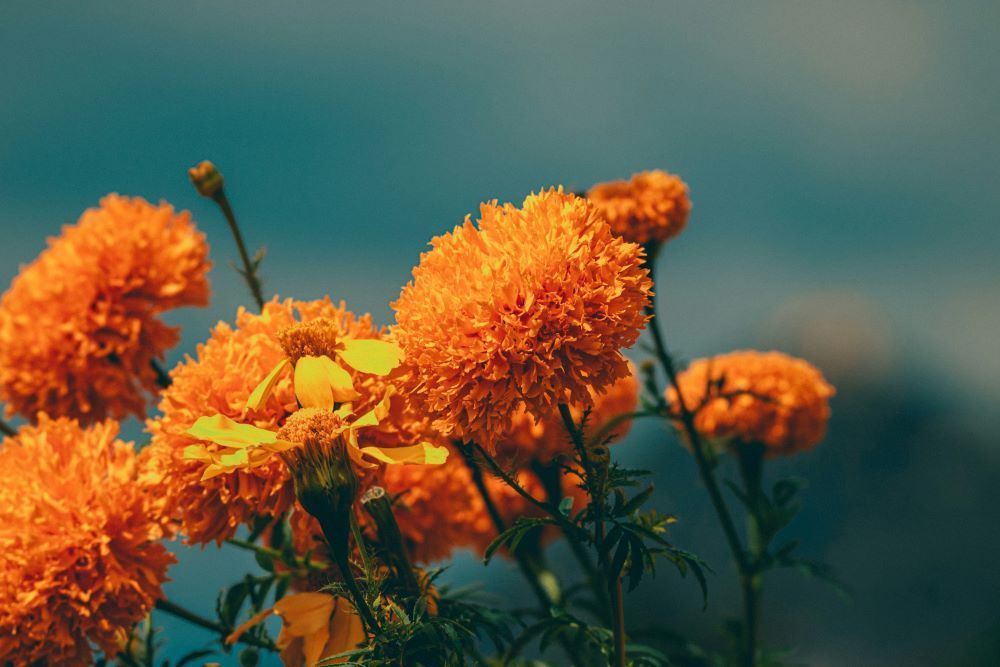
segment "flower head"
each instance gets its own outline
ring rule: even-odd
[[[641,244],[662,243],[678,235],[685,228],[691,207],[686,184],[678,177],[660,170],[636,173],[629,181],[618,180],[596,185],[586,194],[605,218],[615,234],[627,240]]]
[[[541,422],[522,409],[514,416],[512,428],[498,441],[497,452],[503,460],[518,463],[533,461],[548,463],[560,455],[572,452],[573,448],[565,426],[558,413]],[[638,383],[630,363],[630,373],[618,380],[602,394],[594,394],[589,405],[590,410],[587,421],[587,436],[592,437],[598,434],[618,440],[626,435],[631,426],[631,420],[621,418],[635,410],[638,400]],[[586,406],[575,404],[570,406],[575,423],[579,424]]]
[[[276,642],[283,665],[312,667],[324,659],[353,649],[364,643],[367,639],[361,620],[347,599],[317,592],[302,592],[289,595],[280,600],[272,607],[257,614],[236,629],[226,640],[226,644],[233,644],[246,632],[272,615],[280,616],[283,625]],[[347,662],[346,657],[324,664],[336,664]]]
[[[555,189],[528,196],[521,208],[493,202],[481,205],[478,228],[467,215],[465,224],[432,241],[433,249],[425,254],[394,306],[398,322],[392,333],[404,352],[412,380],[408,390],[444,434],[478,442],[492,450],[497,438],[510,429],[512,418],[522,406],[540,421],[548,418],[560,402],[588,403],[592,391],[601,391],[629,372],[620,350],[634,343],[647,318],[642,313],[652,288],[640,247],[613,236],[610,229],[590,202]]]
[[[176,307],[207,304],[209,291],[206,275],[210,267],[204,235],[196,230],[187,212],[178,213],[166,203],[155,206],[142,199],[108,195],[96,208],[85,211],[77,224],[64,227],[62,235],[49,241],[49,247],[17,276],[0,302],[0,398],[8,403],[8,413],[17,412],[32,420],[40,410],[55,416],[71,416],[87,422],[145,414],[146,392],[156,392],[156,373],[150,364],[178,342],[178,330],[163,323],[157,315]]]
[[[140,483],[137,462],[132,445],[116,439],[118,424],[108,421],[82,429],[74,419],[51,419],[42,414],[36,426],[24,426],[17,436],[5,440],[0,448],[0,555],[0,664],[91,664],[93,646],[113,656],[133,625],[145,615],[162,594],[161,587],[173,558],[158,540],[164,533],[150,510],[153,499]]]
[[[289,468],[279,455],[283,445],[276,444],[281,427],[303,426],[309,411],[289,419],[300,410],[294,374],[285,372],[289,360],[280,338],[298,324],[323,320],[324,327],[337,329],[341,340],[383,340],[384,334],[367,315],[358,316],[326,299],[312,301],[274,300],[266,304],[259,315],[240,309],[234,325],[219,323],[206,343],[199,345],[196,357],[187,359],[172,371],[173,384],[164,393],[160,408],[163,415],[147,422],[153,441],[141,454],[149,459],[149,473],[165,501],[164,513],[179,521],[188,541],[199,543],[230,538],[240,525],[250,525],[257,516],[277,516],[292,508],[296,499]],[[355,415],[364,415],[381,404],[386,414],[376,424],[364,426],[361,433],[366,445],[379,447],[410,446],[426,441],[426,419],[416,419],[404,398],[390,392],[391,378],[357,371],[345,362],[345,371],[351,375],[353,389],[361,396],[351,403]],[[265,439],[252,447],[233,447],[200,440],[185,433],[201,417],[213,414],[238,424],[236,431],[260,434]],[[221,453],[237,455],[238,459],[225,460],[237,464],[203,479],[213,462],[212,454],[220,455],[214,463],[224,465]],[[207,457],[184,457],[191,445],[203,447]],[[247,408],[252,397],[260,403]],[[288,441],[299,442],[285,430]],[[246,462],[242,461],[241,449],[246,450]]]
[[[685,405],[695,413],[695,426],[707,438],[726,440],[737,446],[742,443],[757,443],[763,445],[767,456],[789,455],[815,447],[824,436],[830,414],[829,401],[836,391],[825,380],[820,371],[805,361],[777,352],[739,351],[694,361],[678,378]],[[671,387],[667,392],[667,399],[672,406],[677,404],[677,392]]]

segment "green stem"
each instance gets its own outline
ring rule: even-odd
[[[701,479],[709,494],[711,502],[722,526],[725,538],[741,575],[747,571],[747,561],[734,523],[723,498],[705,449],[704,443],[695,425],[694,415],[686,403],[678,382],[676,368],[663,340],[656,320],[655,302],[651,302],[646,309],[650,319],[647,327],[652,334],[657,357],[676,393],[680,417],[684,432],[691,446]]]
[[[350,546],[348,536],[349,526],[341,525],[342,521],[334,520],[325,516],[317,516],[333,557],[341,572],[343,581],[364,624],[366,631],[370,634],[378,634],[380,627],[369,605],[354,576],[349,557]],[[359,548],[364,548],[362,543]]]
[[[748,502],[747,521],[747,540],[750,557],[749,570],[741,578],[744,603],[744,664],[748,667],[754,667],[757,653],[763,579],[761,564],[767,545],[760,529],[759,515],[764,497],[762,487],[764,446],[757,444],[744,443],[739,446],[738,453],[745,494]]]
[[[474,448],[483,455],[484,459],[488,460],[494,470],[501,470],[499,466],[478,444],[471,446],[461,442],[458,448],[471,474],[472,478],[498,534],[502,534],[507,527],[487,488],[481,469],[473,455]],[[540,581],[538,570],[532,564],[522,549],[518,548],[512,552],[520,570],[542,607],[543,615],[548,616],[555,602]],[[584,664],[578,649],[567,637],[560,635],[558,641],[574,665]],[[511,479],[509,483],[516,490],[524,490]],[[507,481],[510,477],[504,473],[503,480]]]
[[[216,622],[203,617],[177,604],[166,599],[156,600],[155,608],[175,617],[202,628],[216,633],[225,638],[231,630]],[[236,641],[247,645],[272,651],[278,650],[272,642],[260,639],[245,633]]]
[[[0,419],[0,433],[10,437],[13,437],[17,435],[17,430],[11,426],[5,421],[2,419]]]
[[[616,667],[626,667],[626,639],[624,609],[624,598],[620,572],[613,570],[605,532],[604,519],[604,503],[606,492],[605,487],[608,461],[604,460],[601,471],[596,470],[587,449],[582,432],[576,424],[568,405],[561,403],[558,407],[565,426],[581,458],[587,477],[585,481],[590,492],[595,524],[594,542],[598,552],[599,564],[604,573],[609,596],[611,600]]]
[[[248,541],[237,538],[228,538],[226,543],[238,548],[264,555],[281,562],[288,566],[298,567],[300,566],[308,570],[324,570],[328,568],[329,564],[323,561],[301,559],[301,562],[289,563],[285,562],[284,555],[281,551],[271,548],[258,545]]]
[[[221,186],[212,197],[219,207],[226,219],[233,237],[236,243],[244,268],[242,274],[257,304],[259,309],[263,309],[264,300],[260,280],[257,274],[256,268],[249,255],[240,229],[225,191]]]
[[[562,530],[573,554],[583,571],[601,609],[601,619],[608,624],[612,623],[613,619],[611,600],[600,572],[591,558],[586,546],[580,537],[577,531],[570,531]],[[543,464],[535,460],[531,466],[541,481],[546,493],[549,504],[558,507],[562,498],[561,473],[559,465],[555,463]]]
[[[171,386],[172,380],[169,374],[157,359],[150,359],[150,365],[156,375],[156,382],[161,388],[165,389]]]

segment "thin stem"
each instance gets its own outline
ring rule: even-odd
[[[17,430],[2,419],[0,419],[0,433],[10,437],[13,437],[17,435]]]
[[[171,386],[172,380],[169,374],[157,359],[150,359],[150,365],[156,375],[156,382],[161,388],[165,389]]]
[[[767,546],[761,533],[758,512],[762,505],[763,493],[761,485],[763,473],[763,457],[764,449],[762,445],[745,443],[738,450],[741,474],[744,485],[744,492],[748,501],[747,522],[747,538],[750,557],[750,568],[741,578],[744,602],[744,664],[748,667],[754,667],[757,652],[763,577],[760,565]]]
[[[565,426],[581,458],[587,477],[585,481],[591,496],[595,527],[594,540],[598,555],[599,564],[603,571],[612,605],[613,630],[615,651],[615,666],[626,667],[626,642],[623,593],[620,572],[613,571],[604,527],[604,511],[605,487],[607,460],[603,462],[603,467],[599,474],[596,469],[585,444],[583,434],[577,425],[567,404],[560,403],[558,408]]]
[[[473,455],[473,448],[484,456],[495,470],[501,470],[494,460],[477,444],[471,445],[460,443],[459,448],[489,515],[499,535],[503,533],[507,527],[487,488],[482,472]],[[541,583],[537,572],[521,549],[513,549],[512,553],[522,574],[537,598],[544,614],[548,615],[555,602]],[[576,646],[566,637],[559,635],[559,643],[575,665],[584,664]],[[520,489],[520,485],[512,486],[515,490]],[[504,482],[510,477],[504,473]]]
[[[328,517],[317,516],[325,537],[335,561],[340,569],[343,581],[365,626],[369,634],[378,634],[380,627],[363,594],[354,576],[349,557],[349,542],[347,536],[349,527],[339,525]],[[358,546],[363,549],[363,544]]]
[[[214,632],[224,637],[231,631],[219,623],[203,617],[177,604],[166,599],[156,600],[155,608],[194,625]],[[244,632],[236,641],[247,645],[272,651],[277,650],[272,642],[259,639]]]
[[[260,281],[254,264],[249,255],[240,229],[227,196],[223,187],[220,187],[212,197],[219,207],[227,221],[239,252],[244,269],[242,273],[247,284],[251,291],[259,309],[263,309],[264,300]]]
[[[559,511],[558,508],[536,498],[521,486],[517,481],[502,468],[496,460],[477,443],[469,444],[486,464],[492,474],[498,477],[526,500],[543,511],[567,531],[579,532],[580,528]]]
[[[297,566],[299,563],[288,563],[284,561],[284,555],[281,551],[271,548],[255,544],[251,542],[237,538],[228,538],[226,543],[238,548],[258,553],[283,562],[287,566]],[[326,570],[330,565],[324,561],[312,560],[307,561],[303,559],[301,565],[308,570]]]
[[[586,546],[576,531],[564,531],[563,532],[574,556],[578,562],[588,581],[600,606],[602,621],[609,624],[613,621],[611,600],[603,581],[603,577],[591,558]],[[535,460],[531,467],[541,481],[546,493],[549,504],[558,507],[563,496],[561,484],[561,470],[557,463],[543,464]]]
[[[651,302],[645,309],[650,318],[648,328],[652,334],[657,357],[676,393],[682,426],[691,446],[701,479],[707,490],[714,508],[722,526],[726,541],[741,574],[747,570],[747,560],[731,516],[725,503],[707,456],[702,438],[695,425],[694,415],[688,407],[678,382],[676,368],[663,340],[656,320],[655,302]]]

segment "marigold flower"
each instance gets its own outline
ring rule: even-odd
[[[361,620],[349,600],[324,593],[303,592],[289,595],[281,599],[272,607],[253,616],[227,637],[226,644],[233,644],[246,632],[272,615],[280,616],[283,624],[276,642],[283,664],[287,667],[312,667],[324,659],[356,648],[367,640]],[[346,662],[348,658],[340,658],[323,664],[338,664]]]
[[[584,403],[628,373],[627,363],[620,350],[634,343],[647,318],[642,314],[652,289],[640,247],[613,236],[593,205],[584,199],[554,189],[529,196],[521,208],[492,202],[481,205],[478,228],[467,215],[464,225],[434,240],[394,305],[398,322],[392,333],[404,351],[413,379],[409,391],[444,434],[478,442],[492,451],[498,437],[510,429],[513,416],[521,406],[539,420],[546,420],[561,402]]]
[[[744,443],[758,443],[765,446],[765,456],[789,455],[814,448],[823,439],[830,414],[829,401],[836,391],[825,380],[820,371],[806,361],[778,352],[762,352],[745,350],[694,361],[678,378],[680,389],[687,407],[696,413],[695,422],[698,432],[711,439],[727,440],[737,445]],[[677,405],[677,392],[671,387],[666,394],[671,405]]]
[[[166,203],[155,206],[142,199],[110,195],[101,200],[100,207],[85,211],[76,225],[65,225],[61,236],[49,240],[49,247],[31,264],[22,269],[0,302],[0,399],[7,401],[7,414],[17,412],[32,420],[40,410],[55,416],[71,416],[87,422],[145,414],[147,392],[157,391],[157,374],[150,364],[178,342],[178,330],[163,323],[157,315],[172,308],[207,304],[209,291],[206,275],[210,267],[204,235],[196,230],[187,211],[178,213]]]
[[[94,646],[113,657],[128,633],[162,595],[161,587],[173,558],[159,541],[164,532],[150,510],[151,496],[137,481],[139,474],[133,445],[116,439],[118,424],[109,420],[84,429],[74,419],[51,419],[42,413],[36,426],[26,426],[0,446],[0,555],[0,664],[92,664]]]
[[[367,315],[357,316],[328,298],[314,301],[272,300],[258,315],[242,309],[237,313],[235,326],[220,322],[207,342],[198,346],[196,358],[188,358],[171,372],[173,383],[164,393],[160,408],[163,415],[147,422],[153,441],[141,454],[149,459],[149,474],[165,499],[164,513],[179,521],[189,542],[200,543],[230,538],[240,525],[250,525],[257,516],[277,516],[292,508],[296,500],[291,478],[285,462],[265,447],[247,448],[247,465],[239,464],[226,473],[202,479],[213,463],[222,465],[215,472],[224,472],[222,454],[236,454],[239,448],[201,442],[185,432],[200,418],[215,412],[220,422],[238,424],[235,428],[278,440],[277,432],[298,409],[293,375],[277,372],[259,405],[247,409],[247,403],[261,383],[287,356],[280,335],[296,325],[322,319],[342,333],[342,338],[356,340],[382,340],[384,334]],[[362,431],[366,444],[382,448],[416,446],[425,440],[426,419],[416,419],[401,396],[390,393],[391,378],[353,372],[352,383],[360,397],[351,404],[357,414],[365,414],[387,399],[384,417]],[[185,449],[189,455],[197,452],[206,456],[185,458]]]
[[[629,181],[619,180],[594,185],[587,195],[605,218],[615,234],[629,241],[641,244],[662,243],[678,235],[686,225],[691,208],[687,185],[678,177],[660,170],[635,173]]]
[[[546,463],[563,454],[573,453],[573,446],[561,417],[557,414],[543,421],[536,420],[530,413],[523,409],[514,415],[512,429],[498,440],[497,451],[502,460],[525,463],[533,460]],[[631,418],[615,423],[611,422],[635,411],[638,400],[638,385],[633,368],[630,363],[630,373],[617,381],[603,394],[593,394],[587,424],[587,437],[593,437],[601,433],[616,440],[623,438],[631,427]],[[579,424],[585,409],[577,403],[569,406],[575,422]]]

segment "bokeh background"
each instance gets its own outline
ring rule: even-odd
[[[772,470],[809,478],[805,510],[788,532],[803,538],[803,552],[833,564],[856,594],[846,603],[824,585],[786,572],[771,577],[765,600],[766,641],[794,648],[793,660],[810,665],[996,664],[1000,623],[998,506],[1000,365],[1000,122],[1000,4],[993,2],[916,3],[892,0],[855,0],[835,3],[590,3],[544,2],[462,3],[90,3],[4,2],[0,7],[0,279],[4,287],[59,229],[111,190],[190,208],[214,245],[214,300],[211,308],[174,314],[185,335],[172,363],[250,299],[227,262],[236,256],[219,213],[192,191],[184,170],[205,157],[219,164],[251,245],[267,245],[266,291],[305,299],[329,294],[388,323],[389,307],[429,239],[457,224],[484,199],[521,200],[529,191],[557,183],[576,189],[654,166],[682,174],[696,205],[687,231],[667,248],[657,277],[667,339],[682,359],[743,347],[778,348],[808,357],[839,387],[829,439],[818,449]],[[673,539],[715,565],[708,610],[702,613],[696,586],[665,569],[653,586],[627,599],[633,617],[655,618],[708,644],[718,644],[736,593],[726,552],[688,456],[660,425],[642,425],[615,452],[623,461],[657,469],[657,506],[680,516]],[[207,613],[213,604],[209,582],[253,566],[242,553],[178,548],[181,560],[168,593]],[[511,568],[499,562],[490,568],[491,589],[512,602],[525,595]],[[209,637],[158,617],[172,637],[163,656],[177,656]],[[483,579],[482,563],[466,554],[445,575],[452,581]]]

